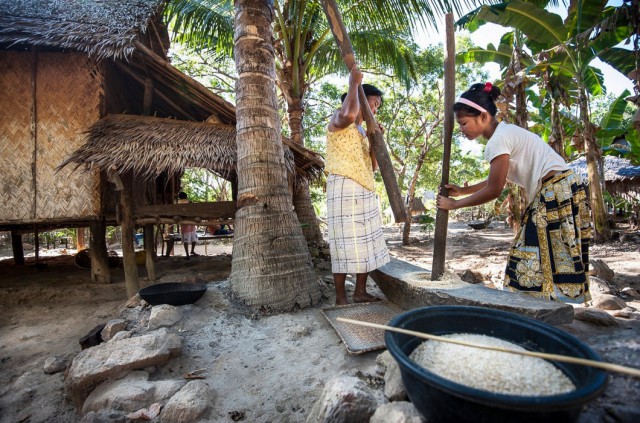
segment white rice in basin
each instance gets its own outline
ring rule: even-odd
[[[575,385],[562,371],[549,362],[543,359],[434,341],[425,341],[416,348],[410,356],[417,364],[442,377],[470,387],[495,393],[522,396],[547,396],[565,393],[575,390]],[[482,335],[461,333],[442,336],[450,339],[490,346],[500,347],[522,351],[526,350],[513,343],[498,338]]]

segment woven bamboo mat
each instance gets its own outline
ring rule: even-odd
[[[381,324],[388,324],[391,319],[404,311],[399,307],[392,303],[385,301],[380,302],[353,304],[324,308],[322,311],[325,317],[337,333],[343,342],[349,354],[361,354],[367,352],[385,348],[384,337],[384,330],[339,322],[337,320],[338,317],[364,321]]]

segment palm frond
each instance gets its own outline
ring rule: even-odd
[[[171,0],[167,5],[166,14],[169,26],[177,41],[188,45],[194,48],[207,48],[216,50],[230,55],[233,48],[233,2],[229,0]]]

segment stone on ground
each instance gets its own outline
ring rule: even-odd
[[[613,317],[606,312],[598,309],[590,308],[578,307],[574,309],[574,319],[587,322],[597,325],[602,326],[617,326],[617,322],[614,317]]]
[[[87,414],[82,418],[81,423],[125,423],[127,420],[124,413],[119,412],[111,410],[106,411],[102,411],[96,412],[93,411]]]
[[[604,310],[621,310],[627,307],[625,302],[620,298],[610,294],[600,294],[594,296],[592,300],[592,305],[597,308]]]
[[[384,390],[385,396],[391,401],[402,401],[407,399],[407,394],[401,375],[400,368],[395,359],[388,363],[384,377],[385,383]]]
[[[65,370],[69,362],[68,358],[64,357],[56,356],[55,355],[45,360],[44,367],[44,372],[47,374],[54,374]]]
[[[468,269],[464,271],[464,273],[459,277],[464,281],[469,283],[476,284],[483,283],[484,279],[483,275],[479,272],[474,270]]]
[[[204,413],[214,400],[214,393],[209,387],[207,383],[201,380],[195,380],[188,383],[174,395],[168,401],[161,413],[161,423],[190,423],[196,421]]]
[[[157,329],[161,327],[167,327],[173,325],[182,319],[182,314],[178,308],[174,306],[165,304],[155,306],[151,309],[151,313],[149,318],[148,329],[151,330]]]
[[[614,294],[610,284],[605,280],[596,276],[589,276],[589,290],[592,296],[593,297],[602,294]]]
[[[377,408],[379,404],[384,403],[384,399],[380,399],[376,392],[357,376],[358,374],[342,373],[327,382],[319,398],[314,405],[306,420],[307,423],[367,423]]]
[[[591,259],[589,262],[590,269],[589,270],[589,276],[595,276],[608,282],[611,283],[613,282],[615,275],[614,271],[610,269],[608,265],[602,260],[598,259]]]
[[[121,331],[125,330],[126,326],[126,321],[122,319],[113,319],[108,321],[104,328],[101,332],[101,336],[103,341],[109,341],[115,335]]]
[[[513,312],[552,324],[563,324],[570,323],[573,318],[573,308],[569,305],[554,301],[538,299],[526,294],[495,290],[479,285],[474,285],[463,282],[453,283],[445,283],[441,281],[430,282],[431,272],[428,270],[400,260],[392,258],[391,262],[380,268],[373,271],[371,275],[388,300],[407,310],[432,305],[455,305],[480,306]]]
[[[419,412],[411,402],[403,401],[399,401],[381,405],[375,412],[370,421],[370,423],[423,423],[425,421]]]
[[[133,412],[143,408],[147,407],[156,402],[164,402],[172,396],[182,388],[186,382],[182,380],[148,381],[149,373],[142,371],[135,371],[122,378],[104,383],[95,388],[85,401],[82,410],[85,414],[91,411],[108,410],[110,409],[128,412]]]
[[[166,363],[170,358],[181,355],[182,343],[181,337],[171,333],[166,329],[161,329],[150,333],[136,337],[106,343],[84,350],[75,357],[69,370],[65,383],[65,388],[77,409],[81,408],[84,401],[97,384],[109,378],[117,377],[126,371],[141,369],[147,367]]]

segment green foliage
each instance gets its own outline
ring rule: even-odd
[[[417,216],[417,220],[419,225],[420,225],[420,230],[423,232],[429,232],[433,230],[435,226],[435,222],[436,220],[434,216],[432,214],[424,213],[424,214]]]
[[[188,168],[183,175],[181,181],[182,190],[188,195],[190,202],[231,201],[231,188],[229,182],[219,177],[212,172],[201,168]]]

